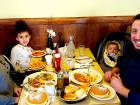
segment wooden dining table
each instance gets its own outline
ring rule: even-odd
[[[118,98],[117,94],[115,94],[114,98],[113,98],[109,100],[99,100],[94,98],[89,95],[83,100],[79,102],[76,103],[76,105],[120,105],[121,103],[119,97]],[[85,48],[84,53],[85,56],[92,57],[94,59],[92,63],[92,67],[93,69],[98,71],[102,76],[103,78],[104,74],[104,73],[96,60],[94,56],[90,50],[89,48]],[[27,96],[26,91],[23,87],[22,91],[18,105],[26,105],[26,101],[25,103],[26,100],[25,97]],[[69,103],[67,103],[62,100],[61,100],[56,94],[55,99],[53,103],[52,101],[50,105],[69,105]],[[76,58],[80,57],[79,56],[79,51],[77,48],[75,51]],[[104,82],[104,77],[101,82],[99,82],[104,84],[111,85],[105,81]]]

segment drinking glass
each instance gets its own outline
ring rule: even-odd
[[[46,92],[47,92],[49,96],[51,101],[53,102],[55,97],[55,83],[53,82],[49,82],[51,83],[47,83],[45,86]]]
[[[52,63],[52,55],[46,55],[45,57],[47,64],[47,65],[51,65]]]
[[[66,63],[70,69],[74,68],[74,60],[71,58],[67,58],[65,62],[66,62]]]
[[[79,55],[80,57],[84,56],[85,45],[79,45],[78,50],[79,48]]]

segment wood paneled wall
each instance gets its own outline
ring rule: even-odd
[[[31,47],[34,49],[45,49],[47,45],[47,40],[48,34],[46,31],[46,30],[51,28],[58,34],[62,36],[65,42],[69,41],[68,40],[69,35],[74,35],[75,43],[76,46],[78,46],[78,44],[84,44],[91,49],[91,50],[94,54],[96,51],[96,47],[98,43],[104,36],[105,35],[110,32],[125,32],[127,26],[132,23],[133,19],[133,17],[131,16],[101,16],[97,17],[85,17],[65,18],[32,18],[12,19],[0,19],[0,48],[4,54],[9,55],[10,53],[11,47],[16,44],[16,41],[14,35],[14,28],[15,22],[19,20],[23,20],[27,22],[27,24],[31,27],[32,31],[32,37],[30,43]],[[56,41],[59,39],[56,37],[52,40]]]

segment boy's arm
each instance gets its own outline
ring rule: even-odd
[[[17,48],[12,48],[10,58],[10,60],[13,66],[15,67],[17,59]]]

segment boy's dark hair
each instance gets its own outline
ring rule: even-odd
[[[16,22],[15,27],[15,34],[17,35],[19,33],[23,32],[28,31],[31,36],[31,29],[30,28],[24,21],[20,20]]]
[[[133,20],[140,20],[140,14],[136,14],[138,15],[134,16]]]

